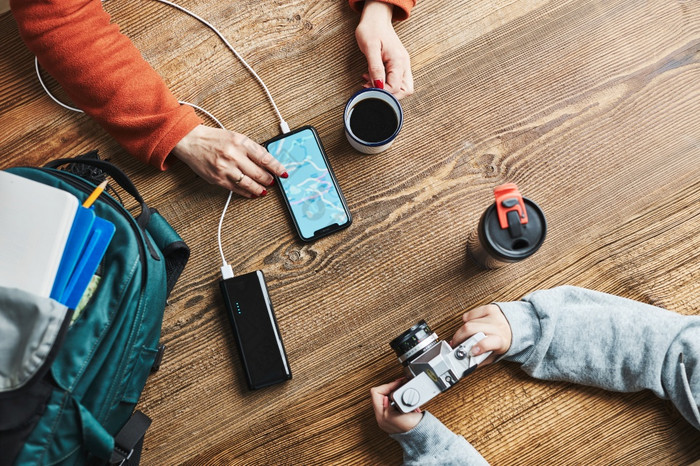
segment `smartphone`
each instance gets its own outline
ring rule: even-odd
[[[329,163],[317,132],[312,126],[305,126],[272,139],[264,143],[264,147],[286,168],[289,175],[287,179],[276,177],[281,193],[299,237],[304,241],[312,241],[347,227],[352,223],[351,215]]]

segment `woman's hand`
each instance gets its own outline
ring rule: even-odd
[[[366,57],[368,64],[368,73],[362,75],[367,82],[363,87],[382,87],[399,99],[412,94],[414,92],[412,75],[409,55],[396,34],[392,25],[393,5],[377,1],[367,0],[364,5],[360,21],[355,33],[356,38],[359,48]]]
[[[462,318],[464,324],[457,331],[450,342],[450,346],[454,347],[460,344],[478,332],[482,332],[487,336],[472,347],[470,351],[471,356],[475,356],[491,350],[492,354],[481,364],[488,364],[492,362],[499,356],[506,353],[510,347],[512,342],[512,333],[510,325],[504,314],[498,306],[494,304],[487,305],[478,307],[464,314]]]
[[[283,166],[263,147],[242,134],[199,124],[174,147],[172,154],[185,163],[197,174],[211,184],[215,184],[248,198],[267,195],[267,188],[275,182],[271,172],[285,179],[288,175]]]
[[[390,405],[389,395],[407,381],[403,378],[390,383],[371,388],[370,392],[374,411],[377,422],[380,428],[388,434],[403,433],[413,429],[421,420],[423,415],[420,409],[416,409],[414,412],[406,413],[402,413]]]

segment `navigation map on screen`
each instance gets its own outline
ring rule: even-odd
[[[281,139],[272,142],[267,145],[268,151],[284,165],[289,175],[288,179],[280,179],[280,183],[283,188],[292,210],[301,234],[304,238],[311,238],[316,231],[333,224],[343,225],[349,220],[315,137],[312,130],[308,128]]]

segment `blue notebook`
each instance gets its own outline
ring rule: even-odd
[[[55,300],[61,302],[60,300],[79,259],[90,234],[95,218],[94,210],[79,206],[74,219],[56,275],[50,297]]]
[[[83,294],[87,288],[101,261],[115,232],[115,226],[110,222],[99,217],[95,217],[93,223],[88,239],[72,272],[60,299],[57,300],[71,309],[75,309],[78,305]]]

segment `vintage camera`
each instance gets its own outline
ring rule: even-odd
[[[440,393],[445,391],[455,384],[458,380],[468,375],[484,360],[492,353],[490,351],[474,357],[469,354],[471,347],[485,337],[484,333],[479,332],[452,350],[448,343],[439,340],[437,334],[432,331],[425,321],[421,321],[391,341],[390,345],[397,355],[399,360],[405,368],[406,374],[410,380],[392,394],[392,404],[401,412],[408,413],[423,405]]]

